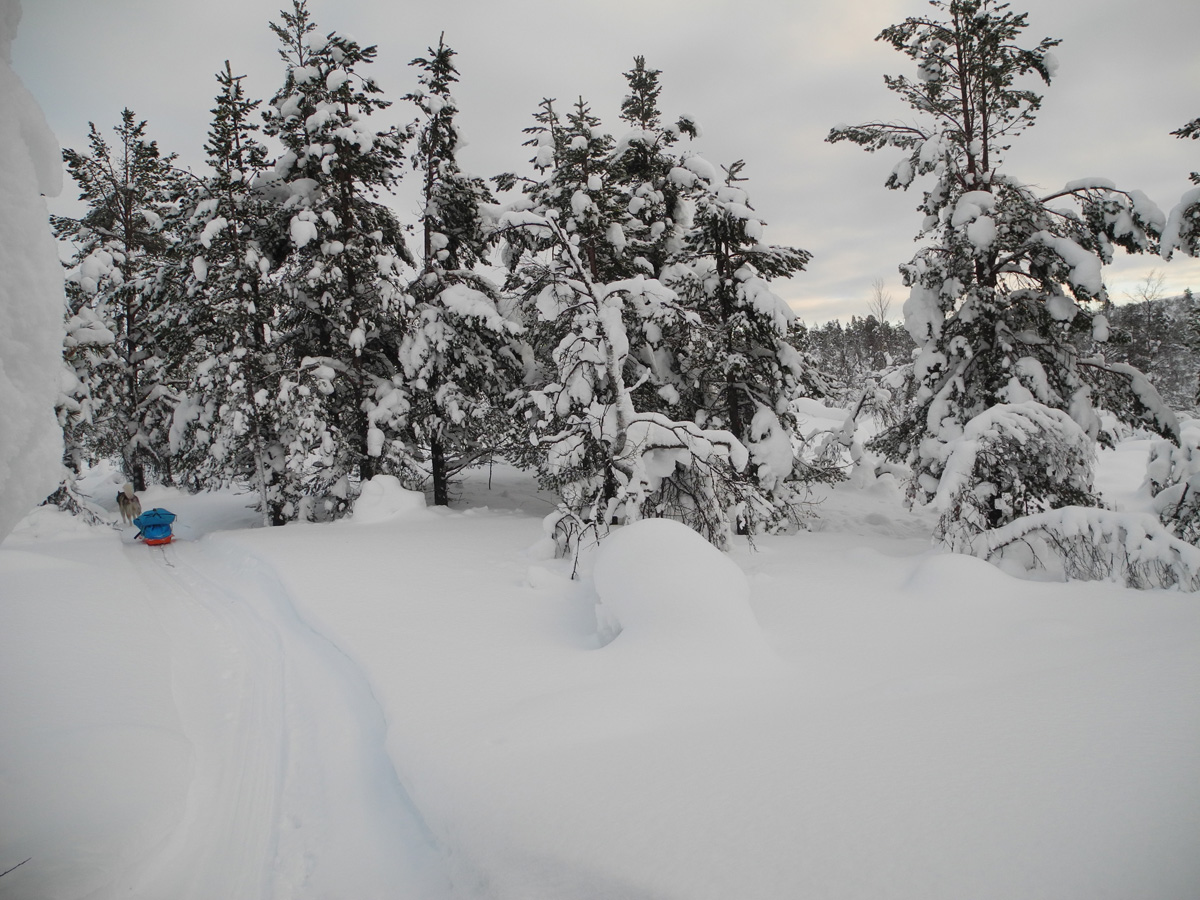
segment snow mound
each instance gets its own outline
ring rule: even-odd
[[[669,519],[640,520],[613,532],[600,546],[592,574],[598,598],[597,618],[603,632],[614,635],[612,647],[652,655],[656,661],[704,669],[753,669],[774,663],[774,656],[765,641],[749,603],[750,591],[746,577],[738,565],[689,528]]]
[[[386,522],[426,508],[424,493],[406,490],[395,476],[377,475],[364,484],[360,495],[354,504],[353,521],[358,524],[370,524]]]
[[[969,604],[982,597],[1002,596],[1007,591],[1020,590],[1012,575],[977,557],[959,553],[933,552],[921,559],[903,587],[911,594],[920,597],[955,597],[960,602]]]
[[[14,540],[25,540],[36,541],[60,539],[66,536],[85,538],[111,538],[114,531],[89,525],[83,518],[62,510],[55,506],[48,505],[36,507],[16,525],[11,533]]]

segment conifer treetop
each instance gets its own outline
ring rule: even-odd
[[[1042,95],[1017,83],[1031,73],[1049,85],[1057,64],[1050,50],[1062,41],[1045,37],[1029,50],[1015,43],[1027,26],[1028,14],[1011,12],[1008,4],[985,0],[931,0],[930,5],[945,17],[913,16],[885,29],[877,36],[918,64],[917,77],[884,75],[885,84],[919,114],[918,122],[871,122],[856,126],[836,126],[826,138],[831,142],[848,140],[872,151],[888,147],[916,150],[910,165],[897,167],[887,181],[889,188],[908,188],[915,174],[926,174],[945,162],[956,166],[957,176],[967,190],[984,189],[993,181],[1012,139],[1032,124],[1041,105]]]

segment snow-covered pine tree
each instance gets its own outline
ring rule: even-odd
[[[585,535],[601,537],[610,524],[654,515],[679,518],[721,547],[732,533],[731,520],[747,514],[737,475],[748,461],[745,449],[729,431],[710,429],[657,412],[667,398],[638,392],[657,378],[655,366],[639,350],[665,333],[683,333],[700,319],[682,308],[676,293],[651,276],[652,264],[635,262],[625,251],[624,223],[630,221],[629,200],[613,143],[581,100],[564,123],[549,100],[543,102],[530,133],[539,178],[525,181],[522,198],[501,219],[505,256],[515,276],[510,286],[521,294],[538,365],[526,406],[533,453],[543,484],[559,492],[562,503],[547,525],[564,549],[574,548]],[[513,175],[501,179],[502,187],[516,183]]]
[[[455,118],[457,107],[450,87],[459,79],[452,50],[441,36],[437,47],[410,63],[419,69],[420,89],[405,98],[416,104],[422,115],[411,163],[422,178],[422,266],[408,290],[414,302],[410,326],[399,343],[403,377],[396,384],[408,401],[401,418],[414,444],[427,451],[435,505],[448,505],[450,477],[494,447],[498,418],[508,419],[505,397],[520,382],[521,364],[512,339],[521,326],[499,314],[497,287],[477,269],[486,259],[490,231],[482,209],[496,202],[483,181],[460,170],[456,157],[460,140]]]
[[[634,58],[634,67],[623,74],[629,90],[621,104],[621,119],[628,130],[617,140],[612,153],[611,171],[621,215],[609,224],[608,237],[616,252],[623,278],[644,275],[666,282],[670,265],[681,256],[696,206],[694,195],[699,191],[694,174],[686,168],[677,146],[682,138],[698,137],[699,127],[690,116],[679,116],[672,125],[665,125],[659,105],[661,70],[647,68],[644,57]],[[635,402],[639,409],[658,412],[672,418],[692,415],[679,409],[680,399],[685,389],[676,353],[690,341],[697,321],[684,317],[663,328],[660,322],[641,322],[628,316],[626,321],[631,343],[627,377],[634,388]]]
[[[530,390],[525,408],[541,482],[560,494],[559,508],[547,518],[546,528],[564,551],[575,552],[583,540],[603,538],[610,524],[625,523],[649,516],[678,518],[718,546],[724,547],[731,532],[731,519],[742,513],[735,475],[748,463],[745,448],[727,431],[711,429],[635,408],[632,386],[626,379],[630,345],[625,319],[632,315],[661,327],[688,317],[674,293],[656,280],[641,276],[605,283],[595,281],[579,235],[568,234],[555,216],[513,210],[500,218],[502,232],[540,230],[542,242],[553,241],[553,252],[547,260],[530,259],[521,267],[540,288],[534,301],[541,321],[554,323],[563,336],[551,355],[549,376]]]
[[[536,175],[522,178],[508,172],[494,178],[501,192],[520,186],[521,196],[507,205],[511,210],[529,214],[531,223],[552,218],[559,227],[513,227],[511,214],[497,233],[502,259],[509,272],[504,292],[516,298],[516,312],[523,326],[526,345],[526,386],[535,387],[556,380],[553,353],[570,334],[571,322],[566,318],[543,315],[538,300],[544,289],[555,281],[569,262],[559,241],[559,234],[572,236],[576,244],[584,243],[583,259],[590,281],[601,280],[599,272],[614,276],[618,267],[616,246],[603,239],[609,221],[620,216],[609,167],[613,143],[581,97],[566,120],[559,114],[553,98],[543,98],[534,114],[534,124],[523,130],[529,136],[522,145],[535,150],[530,163]],[[512,442],[511,455],[521,465],[537,465],[543,454],[519,438]]]
[[[260,127],[254,121],[260,102],[246,96],[241,77],[234,75],[228,62],[216,76],[219,86],[205,150],[212,174],[195,189],[182,252],[190,269],[188,295],[179,323],[186,337],[186,364],[194,379],[176,409],[171,434],[173,448],[185,467],[189,484],[216,488],[238,480],[253,486],[265,525],[284,523],[284,500],[280,482],[284,449],[280,424],[284,411],[279,409],[281,386],[295,362],[277,330],[281,300],[278,281],[272,275],[283,240],[277,203],[264,193],[260,180],[269,165],[267,148],[255,137]]]
[[[792,443],[796,420],[792,404],[797,397],[822,397],[827,389],[813,362],[789,341],[790,326],[795,317],[789,306],[771,290],[770,281],[802,271],[812,255],[801,249],[764,243],[764,224],[751,206],[741,173],[745,164],[740,160],[725,168],[725,177],[719,179],[710,163],[695,155],[685,158],[675,180],[699,186],[694,199],[696,208],[684,250],[663,277],[700,321],[676,355],[685,395],[682,405],[685,414],[701,424],[727,429],[749,448],[753,464],[748,471],[752,489],[765,491],[776,521],[793,513],[797,499],[788,483],[814,479],[818,472],[797,462]],[[824,476],[833,476],[833,470],[823,469]],[[747,523],[751,527],[769,523]]]
[[[391,397],[394,376],[399,372],[398,345],[409,303],[405,290],[404,266],[414,262],[404,243],[402,224],[381,200],[399,181],[411,127],[373,130],[371,116],[391,106],[374,80],[359,71],[375,60],[376,50],[333,32],[320,39],[304,0],[295,0],[270,27],[280,40],[286,79],[266,110],[266,134],[277,136],[285,151],[276,164],[274,176],[285,197],[281,206],[288,222],[289,250],[278,272],[287,299],[281,327],[295,347],[303,378],[286,394],[292,438],[287,448],[285,513],[336,516],[348,511],[357,480],[370,479],[380,467],[373,418],[380,392]],[[303,498],[295,489],[303,483]]]
[[[1170,214],[1163,232],[1161,247],[1161,255],[1168,260],[1176,250],[1193,257],[1200,257],[1200,172],[1192,171],[1188,177],[1195,186],[1184,193]],[[1178,138],[1200,140],[1200,117],[1171,133]]]
[[[102,457],[120,457],[124,474],[139,491],[145,489],[149,472],[166,472],[169,465],[167,435],[179,373],[170,373],[162,352],[163,331],[172,327],[170,272],[176,256],[181,176],[173,166],[174,154],[162,155],[155,141],[146,139],[146,123],[124,108],[113,145],[89,122],[88,151],[63,150],[67,170],[79,187],[86,210],[80,218],[52,217],[55,234],[74,245],[67,276],[68,363],[82,388],[86,385],[87,411],[75,424],[89,436],[77,435],[69,452],[78,455],[84,447],[91,463]],[[100,335],[111,334],[111,343],[73,340],[81,334]]]
[[[933,0],[936,15],[907,18],[878,36],[918,64],[917,78],[885,76],[885,83],[917,113],[914,123],[878,122],[833,128],[827,140],[855,142],[869,151],[895,147],[904,154],[886,182],[890,189],[907,189],[919,175],[933,177],[921,203],[923,248],[900,270],[911,292],[904,308],[906,325],[920,348],[914,369],[919,389],[904,421],[880,434],[873,445],[892,460],[907,460],[912,468],[911,496],[922,503],[937,497],[947,461],[970,421],[999,404],[1035,402],[1065,412],[1094,440],[1100,424],[1093,406],[1103,406],[1124,419],[1141,421],[1165,434],[1177,434],[1175,419],[1143,376],[1132,368],[1080,355],[1075,340],[1106,339],[1106,322],[1087,307],[1107,297],[1100,270],[1118,246],[1135,253],[1152,248],[1164,218],[1141,192],[1120,190],[1102,178],[1075,182],[1045,196],[1002,171],[1002,157],[1012,139],[1033,123],[1042,97],[1019,83],[1034,75],[1048,84],[1056,66],[1050,50],[1060,42],[1047,37],[1028,50],[1017,43],[1028,17],[992,0]],[[1009,465],[994,466],[983,489],[989,494],[988,528],[1000,525],[1019,513],[1009,496],[1062,496],[1090,483],[1090,473],[1049,469],[1015,456]],[[1010,448],[1027,447],[1032,454],[1039,442],[1013,442]]]

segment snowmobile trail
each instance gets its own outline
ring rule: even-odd
[[[133,879],[133,896],[243,900],[340,896],[360,898],[449,898],[438,849],[396,774],[386,750],[384,717],[363,675],[343,653],[299,618],[288,594],[271,569],[233,541],[210,537],[198,542],[177,542],[151,554],[141,547],[126,547],[171,644],[172,688],[182,729],[192,746],[193,768],[185,807],[155,856],[142,864]]]

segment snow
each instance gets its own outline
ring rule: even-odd
[[[969,223],[966,230],[968,238],[975,247],[982,251],[986,251],[995,241],[997,236],[997,226],[995,220],[989,216],[980,216]]]
[[[951,217],[951,225],[956,227],[975,220],[985,213],[994,209],[996,205],[996,198],[992,193],[984,191],[974,191],[964,193],[957,202]]]
[[[933,511],[907,509],[893,475],[813,488],[811,531],[733,539],[725,555],[674,521],[647,519],[619,528],[576,560],[555,558],[541,524],[555,502],[527,476],[501,463],[470,473],[452,508],[433,507],[390,475],[363,484],[349,520],[263,529],[244,491],[192,495],[153,486],[141,503],[178,513],[175,544],[148,549],[116,525],[114,471],[98,467],[80,482],[114,524],[90,527],[50,506],[29,512],[0,548],[0,873],[0,898],[419,898],[423,900],[897,898],[904,900],[1139,897],[1192,900],[1200,883],[1200,784],[1194,774],[1200,742],[1200,607],[1194,593],[1015,578],[985,561],[932,549]],[[0,64],[0,155],[0,376],[1,537],[57,479],[30,459],[58,461],[50,410],[61,364],[61,275],[39,197],[59,171],[52,138],[5,64]],[[627,423],[631,452],[644,448],[646,477],[664,477],[686,448],[783,474],[793,455],[774,410],[754,416],[755,443],[645,413]],[[1152,506],[1141,480],[1148,442],[1132,440],[1101,454],[1096,486],[1117,510],[1096,517],[1123,528]],[[617,356],[628,351],[619,310],[630,295],[665,306],[661,285],[644,279],[610,285],[600,317]],[[943,321],[936,292],[916,287],[905,306],[907,326],[922,340]],[[460,285],[441,295],[448,309],[491,322],[498,314],[488,296]],[[840,431],[846,413],[807,399],[794,404],[804,427]],[[740,279],[747,300],[787,321],[786,307],[754,276]],[[987,201],[980,198],[961,220],[976,246],[987,246]],[[1093,257],[1071,242],[1051,245],[1087,282]],[[318,239],[317,217],[301,208],[290,223],[296,245]],[[0,53],[6,60],[18,4],[0,0]],[[547,230],[547,220],[514,208],[500,220],[506,226]],[[680,170],[714,183],[716,168],[692,155]],[[326,386],[338,374],[329,364],[305,359],[301,367]],[[12,436],[34,435],[30,454],[9,454]],[[1039,391],[1046,379],[1019,362],[1016,371]],[[1083,535],[1089,520],[1066,512],[1061,521]],[[373,427],[368,450],[378,456],[386,438]]]
[[[1110,179],[1102,177],[1089,177],[1075,180],[1066,184],[1062,193],[1091,190],[1115,190],[1117,185]]]
[[[55,197],[63,187],[59,147],[37,104],[11,68],[11,48],[21,11],[19,0],[0,0],[0,132],[0,379],[0,542],[33,505],[54,490],[61,477],[62,438],[54,412],[62,366],[64,296],[62,271],[42,194]]]
[[[315,214],[310,210],[305,209],[301,211],[290,220],[289,229],[290,236],[296,247],[301,248],[305,246],[311,241],[317,239],[318,235]]]
[[[682,166],[710,184],[718,184],[718,178],[716,167],[705,159],[697,155],[692,154],[685,157],[682,161]]]
[[[617,529],[570,579],[572,562],[549,555],[540,522],[553,503],[526,476],[499,464],[468,479],[455,509],[430,508],[392,479],[373,479],[346,524],[257,528],[245,495],[147,491],[142,502],[179,513],[178,541],[160,551],[109,528],[87,528],[53,508],[36,509],[0,549],[0,865],[29,861],[0,881],[0,896],[479,898],[914,898],[1192,898],[1200,881],[1200,788],[1193,774],[1200,740],[1200,606],[1188,592],[1128,590],[1113,584],[1019,581],[983,561],[930,548],[931,515],[906,510],[893,477],[816,489],[819,530],[740,541],[724,556],[675,523],[651,519]],[[1132,514],[1149,508],[1142,480],[1146,440],[1102,452],[1097,485]],[[112,510],[113,474],[101,471],[85,486]]]
[[[1103,290],[1103,284],[1101,272],[1101,260],[1094,254],[1086,250],[1069,238],[1057,236],[1047,231],[1040,231],[1031,236],[1031,240],[1039,242],[1053,250],[1069,267],[1069,280],[1073,287],[1080,289],[1093,297],[1100,296]]]
[[[405,489],[394,475],[377,475],[363,485],[360,495],[355,502],[352,520],[355,524],[374,524],[390,521],[425,509],[425,499],[422,493]]]
[[[1200,253],[1200,246],[1197,246],[1195,237],[1196,225],[1192,224],[1192,238],[1189,242],[1185,237],[1185,220],[1189,215],[1195,218],[1200,215],[1200,186],[1185,191],[1180,200],[1172,209],[1167,218],[1162,234],[1160,253],[1164,259],[1170,259],[1175,250],[1180,250],[1189,255]]]
[[[929,289],[915,280],[902,307],[905,328],[919,347],[937,339],[940,334],[945,318],[937,292]]]
[[[750,424],[748,450],[756,468],[759,479],[765,485],[774,485],[791,474],[795,461],[791,435],[782,425],[773,410],[765,406],[759,406]]]
[[[775,660],[749,605],[750,588],[742,569],[687,526],[667,519],[645,519],[616,530],[600,546],[593,573],[598,609],[597,618],[613,636],[605,654],[620,655],[620,665],[634,673],[642,667],[652,679],[663,675],[697,677],[760,674]]]
[[[228,221],[224,216],[219,216],[210,220],[205,226],[200,236],[200,242],[205,248],[209,248],[213,239],[223,230],[228,226]]]

